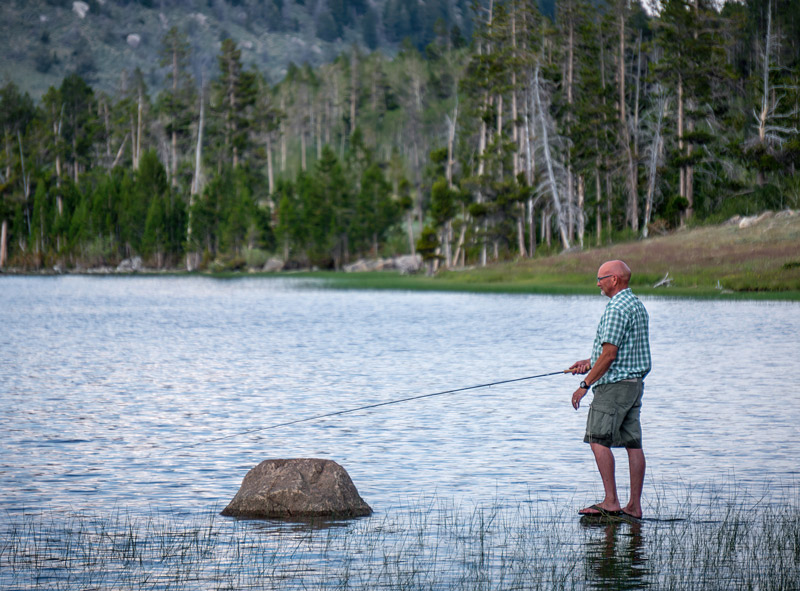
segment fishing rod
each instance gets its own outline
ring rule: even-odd
[[[252,429],[177,447],[167,450],[171,452],[196,446],[259,432],[298,424],[335,416],[416,400],[482,388],[534,379],[563,374],[572,373],[570,369],[560,371],[499,381],[433,393],[420,395],[394,400],[366,405],[354,408],[327,413],[290,421]]]

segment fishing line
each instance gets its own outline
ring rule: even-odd
[[[354,408],[327,413],[290,421],[252,429],[177,447],[165,451],[171,452],[196,446],[259,432],[298,424],[311,421],[390,405],[471,390],[505,384],[562,374],[571,373],[570,369],[559,371],[477,385],[427,394],[420,395],[394,400],[366,405]]]

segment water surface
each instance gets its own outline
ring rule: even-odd
[[[315,280],[65,276],[0,278],[0,433],[0,509],[7,519],[25,513],[69,514],[82,511],[150,515],[154,510],[194,519],[230,501],[248,469],[267,458],[322,457],[342,463],[379,521],[412,503],[435,496],[457,506],[485,503],[546,502],[572,511],[601,497],[601,488],[583,432],[589,399],[577,413],[569,403],[579,377],[556,376],[420,400],[276,429],[241,433],[320,414],[434,392],[556,371],[589,354],[596,324],[607,300],[601,296],[552,296],[326,290]],[[643,299],[650,313],[654,369],[646,381],[643,419],[648,468],[644,503],[680,512],[681,499],[670,497],[674,486],[698,487],[733,499],[755,495],[762,504],[797,494],[800,410],[793,384],[799,372],[800,303]],[[624,451],[617,471],[623,498],[627,479]]]

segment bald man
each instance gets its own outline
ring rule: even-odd
[[[597,284],[603,295],[610,298],[598,327],[590,359],[577,361],[570,368],[573,374],[588,374],[572,396],[572,406],[578,411],[581,401],[591,387],[595,390],[587,419],[585,442],[590,444],[603,483],[605,496],[601,502],[581,510],[579,514],[592,516],[625,515],[642,518],[641,498],[646,465],[642,444],[640,413],[644,384],[643,380],[651,368],[649,340],[649,316],[642,303],[629,288],[631,270],[624,262],[616,260],[604,263],[598,270]],[[618,499],[615,475],[615,461],[611,447],[624,447],[628,454],[630,477],[630,500],[623,509]]]

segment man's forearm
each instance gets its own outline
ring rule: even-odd
[[[604,344],[603,349],[601,354],[589,372],[585,380],[588,385],[591,385],[597,382],[608,370],[616,358],[618,349],[612,345]]]

